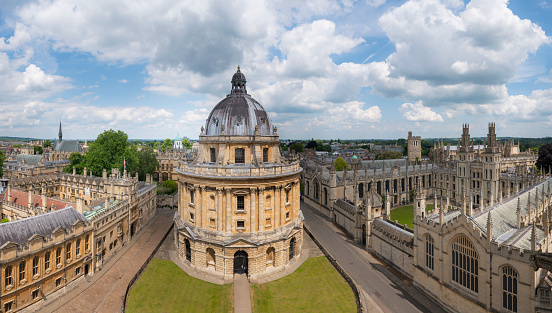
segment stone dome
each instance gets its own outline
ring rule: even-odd
[[[258,126],[258,135],[265,136],[272,135],[272,129],[271,122],[266,112],[260,103],[259,103],[248,94],[246,88],[246,78],[239,68],[232,78],[232,89],[230,94],[229,94],[213,108],[206,121],[205,135],[210,136],[215,136],[222,135],[224,125],[224,135],[251,136],[255,135],[256,126]]]

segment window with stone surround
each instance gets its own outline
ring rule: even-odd
[[[263,162],[269,162],[268,157],[268,150],[270,149],[266,148],[263,148]]]
[[[210,148],[210,162],[215,163],[216,161],[216,148]]]
[[[13,285],[12,274],[12,266],[10,265],[5,268],[5,287],[7,287]]]
[[[44,269],[45,271],[49,269],[50,269],[50,256],[51,256],[50,252],[46,252],[45,257]]]
[[[236,195],[237,201],[237,209],[238,211],[242,211],[245,210],[245,196],[242,196],[238,195],[237,197]]]
[[[80,252],[81,246],[81,239],[77,239],[76,244],[76,253],[77,257],[79,255],[81,251]]]
[[[434,240],[429,234],[425,234],[424,238],[425,244],[425,262],[426,268],[431,269],[429,270],[434,270]]]
[[[24,260],[20,262],[19,267],[19,280],[20,282],[24,280],[25,280],[26,274],[26,261]]]
[[[32,274],[33,276],[38,274],[39,259],[36,255],[33,259],[32,266]]]
[[[61,247],[58,247],[56,251],[56,265],[61,265]]]
[[[453,240],[452,247],[452,281],[474,292],[478,293],[478,254],[472,242],[464,235],[460,235]]]
[[[236,148],[235,151],[235,163],[238,164],[244,164],[245,162],[245,149],[243,148]]]
[[[503,308],[509,311],[514,312],[518,312],[517,307],[517,291],[518,273],[512,267],[508,266],[504,266],[502,269],[502,288]]]
[[[274,266],[275,257],[275,249],[272,247],[271,247],[267,249],[266,256],[266,265],[270,266]]]
[[[236,223],[237,230],[238,229],[245,229],[245,221],[243,220],[238,220]]]
[[[68,243],[66,247],[66,258],[67,260],[71,259],[71,243]]]

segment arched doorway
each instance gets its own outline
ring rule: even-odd
[[[245,251],[242,250],[238,251],[234,254],[234,273],[238,273],[239,274],[243,273],[247,274],[248,272],[248,255]]]
[[[186,260],[190,262],[191,262],[191,247],[190,243],[188,239],[185,239],[185,248]]]
[[[289,260],[292,260],[295,254],[295,250],[294,252],[295,246],[295,242],[296,242],[295,238],[292,238],[290,242],[289,251]]]
[[[135,233],[136,229],[136,222],[133,222],[131,225],[130,234],[131,238]]]

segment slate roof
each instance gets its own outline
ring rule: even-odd
[[[29,155],[19,154],[16,159],[16,162],[19,163],[23,163],[23,159],[25,162],[25,164],[32,165],[38,165],[38,164],[42,159],[42,155]]]
[[[63,141],[56,140],[53,144],[53,151],[68,152],[82,152],[83,150],[78,140],[61,140]]]
[[[353,215],[356,213],[355,206],[352,204],[343,200],[344,199],[339,199],[335,202],[335,206],[343,210],[351,215]]]
[[[74,208],[70,207],[64,209],[26,218],[21,220],[0,224],[0,247],[9,242],[13,242],[19,244],[24,244],[34,235],[50,236],[55,229],[59,227],[66,229],[71,229],[76,222],[81,221],[88,223],[87,219]]]

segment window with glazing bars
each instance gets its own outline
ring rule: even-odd
[[[452,245],[452,280],[462,286],[477,293],[478,291],[478,255],[476,249],[468,238],[462,235],[455,239]]]
[[[245,163],[245,150],[242,148],[236,148],[235,151],[235,163],[237,164],[241,164]]]
[[[237,210],[243,210],[245,209],[244,202],[245,204],[244,197],[245,196],[237,196]]]
[[[210,157],[211,161],[209,161],[215,163],[216,161],[216,148],[210,148]]]
[[[516,271],[512,267],[508,266],[504,266],[502,269],[503,287],[503,308],[510,311],[514,312],[518,312],[517,307],[517,287],[518,275]]]
[[[427,234],[423,237],[425,237],[425,241],[426,267],[431,270],[434,270],[434,239],[429,235]]]
[[[269,162],[268,159],[268,148],[263,148],[263,162]]]

